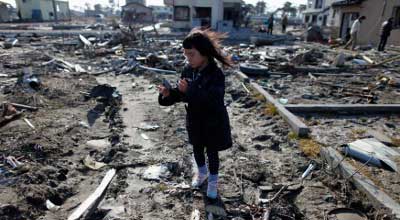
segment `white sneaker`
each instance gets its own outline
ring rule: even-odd
[[[215,199],[217,198],[218,182],[218,175],[210,175],[208,182],[207,195],[208,198]]]
[[[207,178],[207,175],[197,173],[193,176],[192,183],[192,187],[195,188],[200,188],[203,183],[204,183]]]

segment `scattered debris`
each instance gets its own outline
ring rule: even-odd
[[[23,118],[23,119],[29,126],[30,127],[33,129],[35,129],[35,127],[27,118]]]
[[[5,49],[9,49],[13,47],[18,43],[18,39],[14,38],[8,38],[8,40],[7,38],[3,44],[3,48]]]
[[[44,29],[39,31],[31,30],[16,34],[0,34],[0,91],[1,111],[0,184],[5,191],[0,202],[0,215],[10,219],[42,219],[67,218],[75,204],[82,203],[69,219],[144,218],[215,219],[314,219],[335,218],[333,213],[320,210],[334,210],[338,204],[349,204],[372,219],[377,217],[380,202],[391,210],[399,210],[398,174],[390,171],[397,169],[397,149],[386,146],[399,146],[398,137],[399,91],[400,85],[398,52],[394,46],[384,52],[369,50],[353,52],[337,48],[344,40],[330,38],[329,45],[316,43],[325,41],[325,29],[310,26],[301,42],[303,29],[295,28],[286,35],[268,35],[238,28],[229,35],[234,37],[246,34],[246,41],[233,40],[224,44],[223,52],[231,55],[234,66],[223,70],[226,76],[225,100],[231,122],[234,148],[221,155],[220,204],[206,202],[201,192],[192,192],[189,184],[193,167],[184,126],[184,110],[180,105],[158,108],[156,87],[164,80],[175,82],[186,63],[182,50],[182,33],[169,32],[168,23],[145,26],[137,23],[126,26],[113,22],[113,27],[101,23],[89,25],[84,20],[84,25],[56,25],[53,31],[45,30],[45,25],[18,24],[19,28]],[[319,165],[319,157],[338,143],[349,143],[342,152],[359,160],[339,160],[327,167]],[[75,193],[88,191],[105,166],[115,168],[114,174],[107,174],[99,188],[84,202],[76,201]],[[325,169],[339,167],[342,171],[350,163],[357,167],[343,174],[343,179],[332,175]],[[351,187],[347,187],[347,180],[355,182],[355,187],[372,189],[367,200]],[[312,178],[302,184],[290,182],[295,177],[305,180],[312,173]],[[96,209],[104,196],[109,205]],[[192,204],[194,212],[190,212],[181,204]],[[116,171],[122,174],[110,184]],[[179,167],[163,162],[175,160]],[[381,187],[388,195],[373,191]],[[374,143],[361,139],[375,137]],[[3,29],[15,24],[1,24]],[[256,127],[259,133],[249,132]]]
[[[89,155],[87,155],[83,161],[84,165],[89,168],[93,170],[98,170],[107,165],[107,164],[100,162],[95,161],[94,158],[93,158]]]
[[[59,210],[60,208],[61,207],[54,204],[49,200],[46,200],[46,208],[49,210]]]
[[[340,220],[366,220],[368,219],[366,215],[355,209],[347,208],[338,208],[328,212],[328,218],[334,218]]]
[[[397,164],[391,159],[400,157],[400,153],[388,147],[377,140],[373,138],[364,139],[355,141],[344,146],[343,151],[344,154],[354,157],[362,161],[363,163],[370,164],[381,167],[390,169],[390,170],[398,172]]]
[[[301,180],[304,180],[312,171],[315,167],[315,164],[311,163],[310,163],[306,170],[304,172],[301,176]]]
[[[149,136],[143,133],[140,134],[143,139],[145,140],[149,140],[151,138],[147,137]]]
[[[200,212],[198,209],[195,209],[192,213],[190,219],[191,220],[200,220],[201,217]]]
[[[13,156],[9,156],[5,158],[6,163],[10,165],[12,168],[16,168],[22,165],[23,163],[19,161]]]
[[[141,127],[137,127],[140,129],[146,131],[155,131],[161,127],[157,125],[153,125],[145,123],[141,123],[140,126]],[[142,136],[145,140],[146,138]]]
[[[144,172],[142,176],[142,179],[152,181],[150,180],[159,181],[163,178],[168,178],[171,174],[167,165],[163,165],[154,165],[147,168]]]
[[[112,169],[107,172],[99,186],[96,189],[84,202],[80,204],[76,210],[68,217],[68,220],[76,220],[80,218],[85,213],[87,213],[86,216],[90,216],[90,215],[97,207],[100,202],[103,198],[105,194],[105,192],[112,180],[116,174],[116,169]]]

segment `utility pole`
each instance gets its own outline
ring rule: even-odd
[[[55,0],[52,0],[53,6],[53,13],[54,19],[56,23],[58,22],[57,9]]]

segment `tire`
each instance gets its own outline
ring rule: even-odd
[[[256,75],[269,76],[269,71],[268,67],[262,65],[254,64],[253,64],[244,63],[240,64],[240,71],[248,75]]]

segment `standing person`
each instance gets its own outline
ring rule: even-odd
[[[268,22],[268,29],[267,33],[271,35],[272,35],[273,31],[274,21],[274,17],[272,13],[271,15]]]
[[[186,126],[188,131],[189,141],[193,146],[193,151],[196,164],[198,169],[192,180],[192,188],[199,188],[205,181],[208,177],[207,197],[211,199],[217,199],[217,194],[219,159],[218,152],[232,147],[231,131],[228,114],[224,104],[225,82],[225,78],[224,74],[215,61],[219,61],[224,66],[230,66],[231,64],[229,57],[222,54],[220,46],[220,42],[224,36],[220,34],[206,30],[202,31],[195,28],[183,41],[184,54],[189,64],[184,69],[176,89],[161,85],[158,88],[160,93],[158,101],[161,106],[169,106],[179,102],[183,102],[187,103],[186,108],[187,113],[186,120]],[[205,158],[205,150],[208,158],[208,166],[209,174],[207,178],[207,168]]]
[[[357,41],[360,30],[360,26],[363,20],[367,19],[366,18],[365,16],[362,16],[360,17],[354,21],[354,22],[351,29],[350,34],[351,35],[350,39],[347,43],[344,48],[346,49],[347,48],[351,45],[350,44],[352,45],[352,50],[355,50],[356,44],[357,46]]]
[[[385,46],[393,28],[393,18],[390,18],[382,24],[381,35],[380,42],[378,47],[378,51],[384,51]]]
[[[283,14],[282,21],[282,33],[286,33],[286,28],[288,24],[288,18],[287,14]]]

